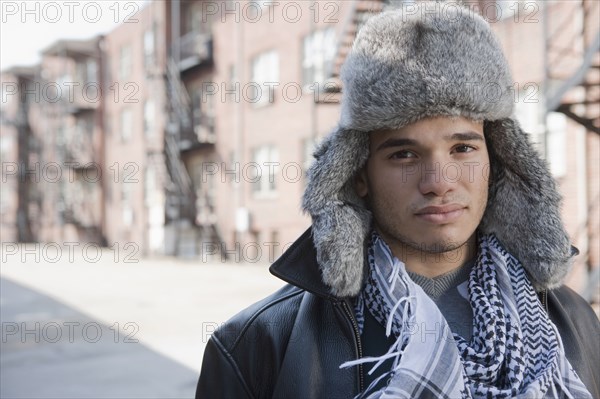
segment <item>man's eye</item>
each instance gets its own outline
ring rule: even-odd
[[[414,158],[416,157],[414,153],[410,151],[406,150],[400,150],[402,151],[397,151],[393,153],[390,155],[390,159],[401,159]]]
[[[454,149],[455,152],[461,153],[465,153],[470,152],[475,150],[475,147],[471,146],[472,145],[460,144],[462,145],[457,145]]]

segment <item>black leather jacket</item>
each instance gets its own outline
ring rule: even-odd
[[[309,228],[271,267],[270,272],[289,283],[277,292],[237,314],[213,334],[206,347],[195,398],[352,398],[365,388],[362,368],[339,369],[341,363],[364,355],[351,300],[333,297],[321,279]],[[600,384],[598,380],[600,364],[600,323],[588,304],[568,287],[542,292],[539,296],[560,332],[568,359],[595,399],[600,397]]]

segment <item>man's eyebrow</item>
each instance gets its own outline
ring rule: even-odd
[[[402,138],[389,138],[378,146],[376,149],[376,151],[392,147],[409,146],[414,146],[418,145],[418,141],[412,139]]]
[[[377,147],[375,151],[379,151],[384,149],[393,147],[410,146],[417,146],[420,144],[417,140],[405,138],[393,138],[393,137],[386,140]],[[471,141],[475,140],[484,141],[484,137],[480,134],[473,131],[463,132],[455,133],[451,135],[444,136],[444,141]]]
[[[455,133],[450,136],[446,136],[443,138],[447,141],[468,141],[477,140],[484,141],[484,137],[480,134],[473,131],[466,131],[468,132],[463,132]]]

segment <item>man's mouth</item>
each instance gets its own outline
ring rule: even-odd
[[[456,204],[446,204],[448,205],[434,206],[429,206],[421,209],[415,213],[418,218],[425,221],[436,224],[443,224],[452,222],[459,218],[464,212],[466,208],[464,205]]]

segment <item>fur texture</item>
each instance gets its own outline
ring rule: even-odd
[[[343,93],[340,125],[345,128],[367,131],[404,126],[429,116],[463,116],[473,120],[495,120],[510,116],[513,108],[512,82],[509,69],[498,42],[485,20],[473,12],[457,6],[441,8],[440,3],[421,3],[418,12],[403,13],[401,9],[385,12],[370,19],[360,31],[355,41],[353,48],[342,69]]]
[[[560,216],[560,196],[545,164],[536,153],[516,121],[510,118],[513,108],[512,83],[508,66],[498,42],[487,23],[479,16],[456,5],[444,7],[439,3],[418,3],[416,12],[404,13],[402,9],[386,11],[370,19],[361,30],[342,69],[343,94],[340,123],[316,151],[314,163],[308,173],[309,181],[303,197],[303,209],[311,215],[313,222],[313,237],[324,281],[338,297],[357,296],[362,286],[365,240],[371,227],[371,214],[353,188],[353,178],[366,162],[369,155],[369,132],[385,128],[399,128],[430,116],[462,116],[474,120],[485,121],[484,132],[492,165],[492,179],[488,204],[480,226],[481,233],[494,233],[506,249],[523,263],[537,289],[559,286],[567,272],[571,257],[571,247]]]
[[[534,285],[537,289],[554,288],[561,284],[568,271],[573,253],[569,238],[564,228],[560,213],[561,197],[546,165],[529,143],[526,135],[515,120],[507,118],[502,120],[485,123],[484,130],[490,156],[492,179],[487,207],[479,229],[485,233],[494,233],[511,254],[521,261]]]

